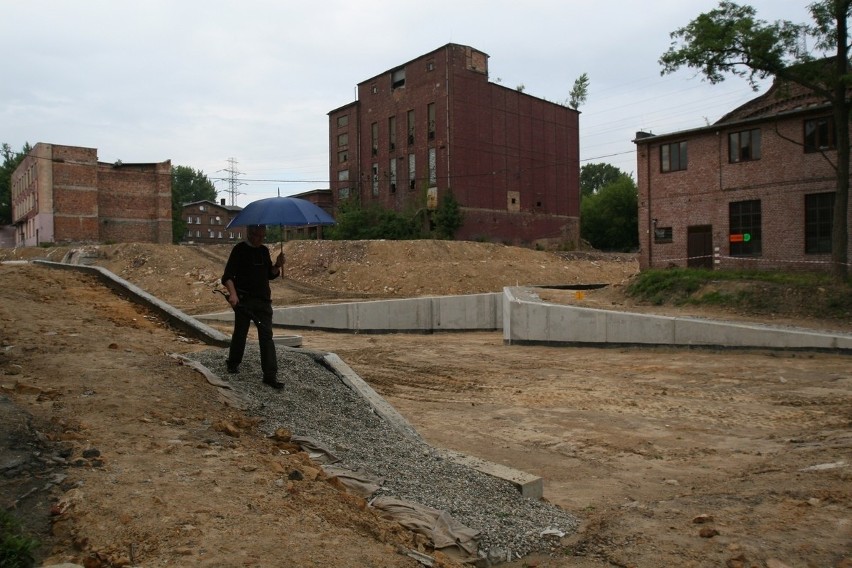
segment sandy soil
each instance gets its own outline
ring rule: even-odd
[[[504,347],[500,333],[408,335],[333,334],[301,330],[305,347],[334,351],[404,415],[429,442],[542,476],[546,498],[579,516],[584,524],[553,556],[524,558],[507,566],[576,567],[632,566],[851,567],[852,359],[843,355],[760,351]],[[0,370],[1,432],[6,432],[0,499],[45,534],[42,555],[48,562],[73,561],[88,566],[419,566],[401,550],[430,551],[427,542],[374,515],[364,504],[323,479],[305,456],[259,434],[255,420],[228,406],[201,376],[168,356],[203,348],[83,275],[29,265],[0,265]],[[274,283],[276,304],[492,291],[514,284],[609,284],[599,291],[542,291],[547,301],[579,301],[617,309],[634,308],[620,291],[638,268],[633,257],[590,254],[560,255],[487,243],[419,242],[287,243],[287,281]],[[89,249],[90,259],[188,313],[222,310],[222,297],[212,293],[229,248],[116,245]],[[67,257],[67,248],[0,251],[1,258]],[[846,323],[782,317],[779,322],[823,328],[848,328]],[[746,318],[703,310],[692,315]],[[307,473],[302,480],[289,479],[295,469]],[[453,566],[452,559],[438,556],[438,565]]]

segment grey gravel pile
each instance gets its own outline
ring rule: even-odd
[[[578,525],[577,519],[560,508],[542,501],[522,497],[512,484],[443,458],[435,450],[420,439],[399,432],[374,412],[370,405],[321,362],[321,354],[278,346],[279,378],[285,385],[284,390],[276,390],[262,384],[257,345],[248,344],[239,374],[229,375],[225,369],[226,349],[211,349],[191,356],[223,379],[249,404],[248,413],[264,418],[261,428],[269,435],[282,426],[298,436],[311,437],[322,444],[342,461],[334,465],[372,474],[382,479],[382,486],[377,494],[413,502],[447,512],[459,522],[480,532],[479,554],[493,563],[520,558],[532,552],[557,552],[560,546],[558,533],[571,534]]]

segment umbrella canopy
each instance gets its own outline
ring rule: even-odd
[[[292,197],[282,197],[278,196],[251,202],[228,223],[227,228],[252,225],[304,226],[313,225],[333,225],[336,220],[318,206],[311,202],[303,199]]]

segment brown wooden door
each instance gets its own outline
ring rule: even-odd
[[[712,225],[702,225],[700,226],[690,226],[687,230],[687,266],[691,268],[700,268],[713,269],[713,258]]]

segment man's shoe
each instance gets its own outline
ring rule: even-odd
[[[284,384],[279,381],[275,378],[274,377],[272,378],[265,378],[263,379],[263,383],[273,388],[278,389],[283,389],[284,385]]]
[[[238,368],[237,366],[227,365],[227,372],[230,374],[234,374],[238,373]]]

